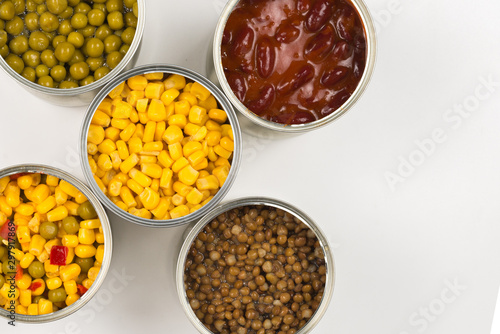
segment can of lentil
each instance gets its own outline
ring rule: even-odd
[[[228,192],[235,180],[241,162],[242,148],[242,137],[238,119],[231,104],[227,98],[214,84],[204,77],[196,72],[176,65],[154,64],[137,67],[122,74],[110,82],[102,89],[89,106],[83,122],[80,137],[80,144],[79,148],[83,171],[86,179],[94,193],[105,206],[114,213],[124,219],[140,225],[151,227],[173,227],[183,225],[198,220],[212,210],[224,197]],[[205,87],[214,97],[221,109],[225,111],[227,115],[227,121],[231,126],[234,139],[234,150],[232,154],[231,166],[227,178],[222,186],[208,203],[203,206],[199,209],[185,216],[166,220],[157,220],[140,217],[132,214],[122,209],[113,203],[110,198],[105,195],[96,182],[89,163],[87,148],[87,144],[88,132],[94,115],[101,103],[115,87],[129,79],[138,75],[150,74],[151,73],[159,73],[179,75],[198,83]]]
[[[32,315],[18,314],[14,312],[10,312],[3,308],[0,308],[0,316],[7,318],[10,321],[33,324],[46,323],[62,319],[76,312],[85,306],[95,295],[103,283],[109,270],[111,263],[113,244],[111,226],[106,213],[103,207],[96,196],[80,181],[75,177],[62,170],[49,166],[33,164],[14,165],[0,170],[0,180],[6,177],[15,175],[19,176],[27,174],[38,173],[49,176],[53,176],[59,179],[67,182],[83,194],[93,207],[100,222],[104,239],[104,251],[103,258],[99,273],[87,292],[81,292],[82,294],[78,300],[72,304],[52,313],[40,315]]]
[[[207,68],[208,78],[219,85],[227,96],[238,112],[240,122],[244,131],[258,137],[270,137],[286,134],[293,134],[311,131],[322,127],[331,123],[339,118],[352,108],[362,95],[366,89],[372,76],[376,60],[376,36],[374,24],[368,8],[363,0],[351,0],[349,1],[358,13],[363,26],[366,39],[366,64],[362,75],[357,86],[348,99],[342,99],[339,108],[320,119],[300,124],[294,123],[288,124],[284,124],[262,118],[253,112],[237,97],[229,83],[223,65],[221,47],[225,28],[229,18],[241,1],[239,0],[230,0],[224,8],[219,18],[213,39],[213,43],[211,48],[209,48],[207,60]],[[273,134],[267,134],[268,130],[273,130]],[[260,22],[258,18],[254,20]],[[266,27],[266,31],[270,28]]]
[[[327,239],[317,224],[306,214],[292,205],[279,200],[261,197],[252,197],[234,200],[221,205],[217,207],[195,224],[192,228],[187,230],[185,234],[185,239],[179,253],[176,270],[176,283],[178,296],[184,310],[190,321],[199,332],[203,334],[214,334],[203,322],[206,322],[214,325],[218,334],[224,330],[228,332],[249,333],[247,330],[254,330],[255,333],[261,328],[269,329],[272,324],[274,330],[278,330],[280,324],[285,324],[290,330],[295,323],[291,317],[292,310],[288,310],[284,316],[278,320],[269,318],[269,322],[261,321],[255,327],[249,326],[248,319],[241,321],[241,318],[237,319],[239,328],[233,328],[229,329],[227,323],[225,328],[222,322],[229,321],[230,317],[217,317],[211,311],[209,316],[197,313],[204,308],[198,302],[192,300],[193,296],[198,296],[191,290],[187,292],[188,286],[186,280],[190,278],[194,279],[194,284],[199,287],[200,291],[204,293],[204,298],[208,299],[211,292],[203,290],[203,285],[208,283],[206,278],[210,277],[211,283],[216,279],[218,288],[223,286],[218,283],[230,282],[234,282],[235,275],[240,275],[243,269],[239,273],[233,272],[234,276],[230,276],[231,271],[234,267],[238,267],[238,262],[243,262],[252,259],[262,257],[265,259],[271,259],[265,254],[260,254],[261,248],[249,246],[249,252],[241,256],[244,252],[239,252],[237,244],[242,245],[244,240],[249,240],[250,236],[240,239],[239,232],[251,230],[260,230],[247,224],[244,228],[238,227],[239,223],[243,224],[242,219],[252,224],[252,220],[245,216],[240,217],[235,219],[241,219],[234,226],[219,226],[226,223],[219,218],[227,213],[230,217],[232,210],[247,208],[263,208],[263,210],[275,210],[284,217],[284,222],[292,216],[299,225],[307,227],[307,233],[302,230],[302,234],[296,234],[302,236],[306,235],[310,238],[317,238],[315,245],[320,246],[313,250],[309,250],[315,254],[322,253],[322,259],[319,268],[315,268],[311,265],[314,256],[309,254],[306,258],[312,261],[304,269],[308,278],[317,283],[320,276],[324,274],[324,279],[321,292],[322,296],[315,306],[315,311],[304,311],[307,307],[300,308],[295,314],[297,316],[298,312],[306,312],[310,313],[301,317],[307,317],[308,321],[302,324],[301,328],[295,328],[297,334],[309,333],[318,323],[326,311],[333,293],[335,277],[335,272],[334,260],[331,248]],[[261,289],[262,286],[275,284],[279,291],[288,291],[281,294],[278,299],[271,302],[271,307],[287,305],[285,303],[290,301],[299,302],[303,301],[300,291],[308,291],[310,287],[305,288],[306,283],[296,280],[295,292],[299,292],[294,294],[291,290],[290,281],[286,284],[282,283],[284,279],[276,283],[277,278],[273,275],[275,274],[280,277],[279,273],[281,269],[276,270],[276,262],[266,260],[258,271],[262,269],[265,272],[258,276],[254,276],[254,281],[240,284],[239,288],[242,295],[238,295],[236,299],[241,298],[241,302],[236,300],[231,303],[234,307],[229,306],[231,313],[242,303],[246,303],[244,299],[249,299],[249,304],[258,304],[252,294],[256,290]],[[209,276],[197,277],[191,277],[186,266],[187,263],[202,263],[206,265],[208,261],[212,264],[218,261],[223,261],[218,265],[225,266],[232,266],[223,278],[221,275],[219,268],[216,275],[210,268],[200,267],[200,275],[209,273]],[[281,233],[280,230],[284,226],[278,226],[276,231],[273,230],[273,236],[266,239],[270,244],[279,245],[286,245],[285,241],[279,240],[287,233]],[[293,232],[288,234],[297,247],[310,247],[312,243],[305,243],[304,241],[300,244],[299,237],[295,238]],[[236,242],[234,246],[235,248],[233,253],[230,245],[226,244],[230,239],[232,233],[242,243]],[[243,276],[257,274],[257,272],[247,271],[241,276],[235,276],[238,280],[235,285],[244,280]],[[220,238],[207,235],[215,230],[220,227],[223,234]],[[252,237],[250,244],[261,242],[257,233]],[[241,316],[256,319],[253,315],[243,312]],[[214,310],[218,310],[214,305],[222,305],[222,301],[217,301],[212,303],[214,306]],[[292,247],[289,247],[283,254],[290,255]],[[201,234],[206,241],[206,244],[202,245],[200,238]],[[262,305],[258,306],[258,311],[263,311]],[[247,308],[247,312],[250,309],[255,311],[254,306]],[[251,269],[241,264],[240,268]],[[250,252],[257,249],[256,254],[251,254]],[[276,219],[276,217],[268,216],[268,219]],[[257,223],[259,218],[252,217]],[[199,256],[201,261],[196,260],[196,256]],[[290,259],[288,263],[291,267],[292,260]],[[276,249],[270,248],[272,254]],[[257,216],[250,211],[249,215]],[[193,289],[193,285],[189,285],[189,289]],[[252,301],[247,297],[253,296]],[[279,235],[275,240],[275,234]],[[235,253],[239,257],[233,257]],[[193,256],[195,260],[190,260]],[[293,264],[297,266],[299,262]],[[257,286],[252,286],[256,282]],[[285,317],[289,317],[289,322]],[[277,286],[281,283],[282,287]],[[290,306],[293,310],[294,305]],[[315,278],[311,275],[317,275]],[[275,288],[271,287],[269,291]],[[264,212],[260,211],[259,215]],[[299,290],[296,288],[300,285]],[[229,288],[230,291],[235,289]],[[270,226],[270,230],[274,229]],[[299,227],[296,231],[300,231]],[[230,296],[232,292],[228,292]],[[249,291],[243,291],[245,289]]]

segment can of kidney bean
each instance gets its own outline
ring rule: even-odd
[[[374,25],[368,9],[363,0],[288,0],[270,1],[230,0],[220,16],[207,62],[208,77],[219,84],[239,113],[240,122],[246,132],[260,136],[268,129],[283,133],[297,133],[310,131],[324,126],[334,121],[351,109],[365,91],[373,73],[376,57],[376,42]]]
[[[333,293],[335,277],[335,267],[331,248],[327,239],[316,223],[306,214],[292,205],[276,199],[254,197],[234,200],[217,207],[199,221],[187,232],[178,257],[176,272],[176,283],[178,296],[185,312],[191,322],[201,334],[224,333],[242,333],[251,334],[272,331],[277,333],[292,330],[297,334],[309,333],[318,323],[326,311]]]
[[[96,294],[102,285],[110,268],[112,255],[113,244],[111,226],[106,212],[96,196],[80,181],[75,177],[62,170],[49,166],[33,164],[24,164],[8,167],[0,171],[0,184],[4,180],[9,177],[11,182],[29,174],[39,174],[54,177],[58,179],[51,179],[60,182],[58,188],[72,189],[74,192],[78,191],[78,198],[84,200],[83,195],[93,207],[97,218],[92,219],[92,224],[99,222],[99,230],[102,230],[102,240],[96,241],[105,246],[102,255],[102,262],[97,276],[88,289],[81,285],[73,287],[78,291],[79,299],[57,310],[55,308],[56,304],[61,304],[54,302],[54,312],[35,315],[21,314],[18,309],[9,310],[7,304],[0,309],[0,316],[8,319],[9,323],[15,324],[16,322],[34,324],[46,323],[62,319],[76,312],[85,306]],[[33,299],[42,297],[47,298],[45,294],[39,295],[34,284],[42,284],[35,282],[40,280],[31,281],[30,277],[31,286],[23,291],[29,291],[29,295],[30,301],[33,294]],[[4,231],[8,230],[7,227],[12,224],[12,229],[16,229],[19,233],[19,224],[15,226],[8,219],[3,225],[2,231],[0,231],[2,238],[5,238]],[[9,249],[19,247],[14,245],[15,237],[11,237],[4,240],[9,244]],[[77,207],[76,199],[70,201],[68,198],[67,203],[71,202],[73,208],[68,204],[68,211],[72,216],[71,211]],[[40,222],[36,221],[38,213],[36,213],[34,219],[27,224],[32,228],[32,224],[41,226]],[[42,241],[41,231],[37,233],[30,232],[32,241],[36,235]],[[78,251],[74,251],[75,247],[67,253],[75,255]],[[31,274],[30,268],[26,268],[24,275]],[[59,266],[53,265],[51,267],[57,267],[57,275],[60,275]],[[40,259],[44,254],[40,254],[33,262]],[[65,279],[64,287],[71,282]],[[20,204],[15,210],[16,214],[20,209]],[[69,267],[75,265],[76,261],[65,267]],[[60,240],[54,245],[61,245]],[[20,281],[16,278],[16,282],[20,285]],[[48,300],[51,300],[50,290]],[[66,182],[64,186],[61,186],[62,182]],[[69,198],[69,194],[62,197]],[[51,276],[52,272],[45,273]],[[45,243],[47,244],[54,241],[52,240]],[[72,256],[67,254],[67,259]],[[67,297],[72,299],[72,294]],[[51,258],[45,260],[51,262]],[[9,283],[5,280],[5,286]],[[45,289],[45,283],[43,283],[43,289]],[[62,204],[59,208],[66,206]],[[4,182],[3,185],[9,187]],[[33,185],[31,189],[36,189]],[[0,190],[1,195],[4,190]],[[86,220],[88,224],[91,220]],[[50,255],[54,255],[51,250]],[[25,254],[30,254],[27,250]],[[16,287],[12,287],[13,292]],[[49,187],[44,188],[48,191]],[[46,215],[50,215],[49,211]],[[13,247],[10,247],[11,242]],[[51,197],[58,197],[56,195]],[[32,203],[26,205],[30,206]],[[67,279],[69,277],[65,274]],[[83,245],[88,247],[89,245]]]

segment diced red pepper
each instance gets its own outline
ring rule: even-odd
[[[22,279],[24,273],[22,267],[18,264],[17,263],[16,269],[16,273],[15,280],[18,281]]]
[[[62,266],[66,265],[66,263],[68,252],[68,247],[64,246],[54,246],[51,248],[50,257],[50,264],[53,265],[58,265]]]
[[[88,289],[82,285],[78,284],[77,283],[78,293],[81,297],[82,296],[88,291]]]
[[[29,174],[31,173],[18,173],[16,174],[10,175],[10,179],[13,180],[17,180],[19,177],[24,176]]]
[[[42,283],[40,282],[35,282],[31,284],[29,288],[29,290],[34,291],[41,287],[42,285]]]
[[[0,237],[1,237],[6,240],[8,240],[9,237],[9,233],[15,233],[17,230],[17,225],[14,225],[14,231],[10,231],[11,228],[12,230],[12,225],[10,222],[10,220],[7,220],[2,226],[0,230]]]

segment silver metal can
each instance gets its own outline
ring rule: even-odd
[[[8,167],[0,171],[0,179],[4,177],[19,173],[39,173],[53,176],[66,181],[82,192],[93,206],[100,220],[103,230],[105,241],[105,248],[103,260],[98,276],[88,291],[75,303],[51,314],[33,316],[27,315],[15,314],[15,321],[24,323],[37,324],[50,322],[62,319],[76,312],[85,306],[95,295],[103,283],[110,267],[112,255],[113,244],[111,226],[105,210],[97,198],[83,183],[73,176],[62,170],[50,166],[31,164],[25,164]],[[0,308],[0,315],[8,319],[11,314],[3,308]]]
[[[21,86],[34,95],[56,105],[66,106],[71,107],[88,105],[96,95],[102,87],[123,71],[133,68],[138,59],[142,43],[142,39],[145,27],[146,15],[146,0],[137,0],[139,17],[137,23],[136,32],[133,41],[124,57],[118,65],[104,77],[88,85],[76,88],[68,89],[51,88],[42,86],[26,79],[11,68],[1,56],[0,59],[0,67]]]
[[[89,106],[84,119],[80,136],[80,144],[79,148],[82,166],[85,177],[91,188],[103,204],[114,213],[124,219],[140,225],[151,227],[173,227],[189,223],[198,220],[212,210],[224,197],[228,192],[235,180],[241,162],[242,138],[240,127],[236,114],[231,104],[225,95],[210,81],[198,73],[180,66],[160,64],[154,64],[137,67],[124,73],[115,78],[102,89]],[[100,190],[92,174],[88,160],[87,149],[87,137],[92,118],[99,105],[102,101],[117,85],[134,76],[139,75],[159,72],[170,74],[177,74],[199,83],[208,89],[215,98],[221,107],[225,110],[233,130],[234,140],[234,151],[230,171],[225,183],[219,190],[211,201],[196,211],[188,215],[178,218],[167,220],[157,220],[141,218],[131,214],[123,210],[117,206]]]
[[[250,197],[234,200],[226,203],[219,206],[213,210],[196,223],[192,228],[187,230],[184,236],[184,240],[179,253],[176,269],[176,284],[178,296],[184,311],[191,322],[201,334],[212,334],[197,317],[190,306],[186,293],[184,279],[185,262],[192,244],[198,235],[204,228],[208,224],[219,215],[236,208],[247,206],[262,205],[276,208],[292,214],[298,218],[314,232],[321,245],[325,258],[325,263],[327,268],[325,288],[323,296],[320,305],[309,321],[295,334],[302,334],[309,333],[316,326],[323,316],[327,309],[333,293],[336,272],[332,250],[325,235],[317,224],[305,213],[289,203],[274,199],[262,197]]]
[[[239,0],[229,0],[222,13],[217,24],[213,40],[213,44],[209,52],[207,63],[207,68],[208,78],[219,85],[237,110],[244,131],[259,137],[262,137],[266,129],[288,134],[307,132],[324,126],[338,119],[354,106],[366,89],[372,76],[376,60],[376,36],[374,24],[368,8],[363,0],[351,0],[359,14],[367,37],[366,43],[367,57],[366,66],[362,77],[356,89],[348,100],[337,110],[331,114],[323,118],[313,122],[302,124],[286,125],[265,120],[261,118],[248,109],[236,96],[233,92],[226,79],[222,65],[221,54],[221,43],[226,23],[229,17]]]

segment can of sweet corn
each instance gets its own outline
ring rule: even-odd
[[[53,104],[70,107],[81,106],[88,105],[100,90],[106,84],[123,71],[128,70],[134,67],[139,57],[140,50],[142,45],[142,39],[146,22],[146,0],[137,0],[138,10],[138,15],[135,35],[130,47],[118,65],[102,78],[90,84],[71,89],[49,88],[30,81],[25,78],[12,69],[2,57],[0,57],[0,67],[22,87],[34,95]]]
[[[188,296],[186,289],[186,279],[189,276],[186,270],[186,263],[192,247],[196,247],[195,241],[200,242],[198,237],[202,234],[205,227],[215,221],[221,215],[232,210],[250,206],[255,207],[261,206],[274,209],[280,210],[291,215],[299,220],[313,232],[321,248],[324,258],[321,262],[326,269],[322,297],[316,310],[312,313],[305,324],[295,332],[298,334],[303,334],[311,332],[313,328],[317,325],[327,310],[333,294],[336,271],[333,254],[328,240],[325,235],[316,222],[308,215],[296,207],[290,204],[280,200],[262,197],[250,197],[233,200],[218,206],[192,226],[185,231],[183,238],[183,243],[180,249],[176,266],[176,284],[178,296],[185,313],[195,328],[202,334],[213,334],[213,332],[206,327],[203,322],[205,318],[202,317],[193,310],[193,305]],[[234,264],[228,262],[231,260],[218,254],[213,259],[210,254],[208,260],[215,262],[220,260],[224,261],[224,266],[235,266],[244,269],[237,264],[238,257],[234,260]],[[247,252],[241,259],[245,259],[245,271],[247,271],[247,260],[253,257]],[[218,239],[210,243],[214,250],[222,250],[225,246],[220,247],[215,244]],[[262,250],[262,248],[254,247],[250,246],[249,250]],[[272,303],[276,306],[282,306],[278,300]],[[221,318],[211,313],[213,320]],[[264,324],[260,322],[256,328],[263,328]],[[226,234],[221,239],[225,241],[229,240]],[[247,282],[242,285],[250,287],[252,283]],[[267,276],[265,284],[270,283]],[[238,324],[243,327],[248,323]],[[226,228],[234,234],[234,230]],[[244,224],[241,221],[241,225],[235,224],[235,226],[240,226]],[[218,275],[211,278],[220,278]],[[220,219],[218,223],[224,223]],[[212,226],[212,232],[216,229]],[[236,248],[236,254],[240,254]],[[242,226],[241,230],[246,230]],[[202,245],[201,250],[205,249]],[[270,244],[273,241],[268,240]],[[206,263],[206,257],[203,263]],[[229,327],[223,327],[227,330]],[[272,327],[276,330],[278,327]],[[256,239],[254,243],[258,243]],[[263,265],[261,269],[265,269]],[[198,311],[202,308],[197,308]]]
[[[111,226],[106,212],[97,197],[80,180],[64,171],[50,166],[33,164],[14,165],[0,170],[0,180],[6,177],[15,175],[21,176],[25,174],[38,173],[54,177],[61,181],[66,181],[70,189],[75,189],[88,200],[93,207],[96,213],[102,229],[102,236],[104,240],[104,252],[98,256],[102,256],[102,262],[99,271],[92,284],[85,292],[81,291],[81,296],[70,305],[51,313],[39,315],[28,315],[11,312],[3,307],[0,308],[0,316],[4,317],[15,324],[15,322],[35,324],[46,323],[62,319],[76,312],[82,308],[96,295],[103,283],[109,270],[111,262],[113,245]],[[30,286],[28,290],[35,291],[33,286]],[[94,223],[99,222],[95,218]],[[40,301],[46,301],[44,298]],[[75,284],[75,290],[77,289]]]
[[[91,188],[102,203],[114,213],[124,219],[140,225],[151,227],[173,227],[196,221],[212,210],[226,195],[234,182],[241,162],[242,140],[239,122],[231,104],[225,95],[211,82],[201,75],[191,70],[179,66],[159,64],[141,66],[123,73],[107,84],[94,99],[88,108],[83,123],[80,135],[80,154],[82,166],[85,177]],[[143,143],[128,132],[125,126],[118,117],[113,117],[114,125],[120,127],[125,127],[120,133],[121,139],[116,141],[116,150],[129,150],[129,155],[122,162],[116,173],[130,178],[130,182],[122,183],[122,187],[118,196],[114,196],[115,202],[103,192],[109,193],[114,184],[103,185],[94,174],[90,165],[90,156],[88,142],[92,139],[89,135],[89,131],[98,118],[97,112],[102,102],[111,95],[116,87],[127,81],[127,89],[132,84],[132,89],[144,85],[136,76],[152,75],[162,73],[168,76],[182,76],[201,92],[200,100],[208,95],[218,107],[210,110],[193,106],[188,97],[175,107],[181,109],[188,108],[183,111],[176,110],[174,117],[166,122],[163,108],[160,102],[167,104],[172,103],[179,96],[179,92],[173,93],[171,89],[156,91],[155,82],[150,88],[157,93],[162,92],[162,100],[138,98],[133,93],[127,98],[122,99],[133,100],[138,111],[142,110],[157,121],[156,124],[165,123],[164,135],[152,142]],[[231,161],[228,173],[217,181],[217,169],[213,170],[210,175],[193,185],[193,174],[198,174],[194,168],[198,160],[208,160],[195,153],[187,156],[191,144],[186,144],[183,148],[170,145],[168,154],[164,151],[152,158],[154,162],[148,166],[137,167],[142,163],[141,158],[149,161],[147,149],[154,151],[161,141],[162,146],[179,141],[178,135],[192,133],[191,137],[186,139],[186,143],[192,139],[196,142],[201,136],[210,142],[210,134],[195,132],[191,123],[208,115],[215,120],[221,117],[218,113],[221,109],[226,113],[226,122],[232,129],[233,143],[232,152],[225,148],[224,138],[220,139],[220,145],[216,145],[213,149],[225,161]],[[172,171],[178,175],[173,178],[178,178],[190,186],[179,184],[183,189],[177,189],[170,203],[178,200],[183,204],[190,196],[195,197],[200,195],[191,193],[186,196],[175,196],[187,189],[213,189],[213,183],[222,184],[216,193],[211,193],[210,199],[187,214],[183,212],[185,205],[179,205],[173,210],[169,210],[172,216],[167,219],[160,219],[161,215],[157,214],[160,208],[148,208],[148,214],[155,213],[156,219],[145,218],[140,211],[135,215],[123,209],[125,205],[132,203],[128,208],[134,207],[134,201],[138,203],[137,199],[139,195],[157,200],[156,196],[159,191],[151,191],[148,179],[154,179],[154,175],[172,179]],[[127,106],[117,102],[115,109],[115,116],[122,113],[128,113]],[[188,119],[187,129],[169,126],[178,123],[181,118]],[[148,132],[148,121],[140,120],[146,126],[144,132]],[[189,112],[189,116],[177,115],[177,112],[185,114]],[[144,151],[131,154],[135,149]],[[178,158],[184,155],[190,160]],[[121,207],[115,203],[119,198]],[[101,145],[101,151],[108,150]],[[199,131],[204,130],[205,126],[201,126]],[[97,163],[106,163],[97,159]],[[199,199],[194,198],[194,204]]]
[[[316,120],[301,124],[284,124],[272,121],[262,118],[250,110],[236,95],[227,80],[225,70],[222,63],[222,51],[221,49],[225,27],[231,14],[241,0],[229,0],[223,10],[220,16],[215,31],[212,46],[208,49],[207,64],[207,77],[220,87],[237,110],[240,122],[244,131],[254,136],[262,138],[271,139],[279,135],[301,133],[311,131],[327,125],[338,119],[351,109],[360,98],[366,89],[372,76],[376,60],[376,36],[374,23],[368,8],[363,0],[352,0],[350,1],[358,13],[366,35],[366,64],[361,78],[354,92],[335,111],[324,117]],[[254,20],[259,22],[260,18]],[[272,130],[272,133],[266,130]]]

